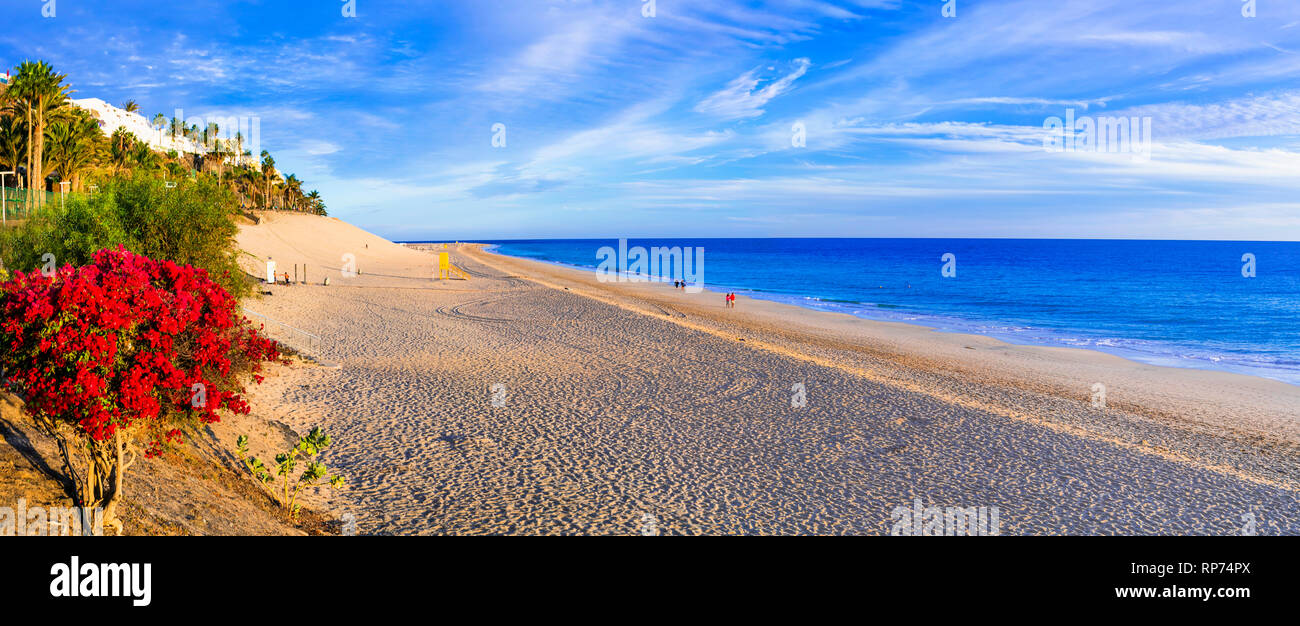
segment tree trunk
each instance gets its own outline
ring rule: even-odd
[[[96,442],[51,424],[46,424],[45,429],[56,438],[65,466],[66,474],[72,484],[76,504],[86,510],[101,507],[103,523],[113,528],[118,536],[123,535],[123,524],[117,516],[117,509],[124,493],[125,471],[136,461],[136,455],[129,450],[131,438],[118,429],[112,442]],[[77,471],[78,461],[86,467],[84,474]],[[84,524],[90,520],[84,520],[82,532],[91,532]]]
[[[26,185],[27,191],[27,197],[25,201],[25,208],[30,218],[30,212],[35,196],[32,184],[34,143],[33,136],[33,127],[32,112],[30,103],[28,103],[26,114],[27,114],[27,125],[28,139],[26,147],[27,151]]]
[[[134,454],[128,461],[126,455],[130,439],[123,436],[121,429],[115,432],[113,455],[111,459],[112,472],[111,483],[108,487],[106,496],[103,501],[104,512],[103,517],[105,525],[113,527],[117,536],[123,536],[123,524],[117,517],[117,509],[124,493],[124,473],[135,460]]]
[[[44,190],[45,184],[43,168],[44,132],[44,124],[43,97],[38,97],[37,104],[37,123],[34,131],[35,137],[35,144],[33,152],[33,163],[35,171],[32,181],[39,185],[37,196],[37,205],[43,205],[45,199]]]

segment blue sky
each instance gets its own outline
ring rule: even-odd
[[[412,2],[355,0],[357,18],[344,17],[342,0],[190,0],[175,2],[55,0],[55,18],[41,17],[46,0],[9,0],[1,9],[0,64],[41,57],[68,75],[78,97],[139,101],[145,113],[258,117],[262,146],[324,197],[332,214],[393,239],[572,237],[771,236],[1097,237],[1298,240],[1300,231],[1300,2],[1256,0],[1252,19],[1243,0],[1133,1],[955,0],[956,17],[943,17],[944,0],[774,0],[770,1],[654,0],[654,17],[643,16],[645,0]],[[1072,109],[1076,117],[1150,118],[1150,151],[1048,150],[1044,123]],[[493,125],[505,126],[505,146],[493,147]]]

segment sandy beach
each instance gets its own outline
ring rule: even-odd
[[[281,273],[303,264],[310,285],[276,285],[246,306],[271,334],[317,357],[322,364],[281,368],[250,395],[258,416],[303,430],[321,425],[336,437],[325,461],[350,480],[347,489],[313,503],[339,515],[353,514],[362,534],[889,534],[895,507],[998,507],[1001,534],[1239,534],[1249,513],[1262,534],[1300,533],[1300,387],[1229,373],[1157,367],[1087,350],[1017,346],[984,337],[944,333],[905,324],[877,322],[741,297],[730,310],[719,293],[685,293],[658,283],[599,283],[593,273],[501,256],[464,243],[446,248],[471,280],[434,280],[434,252],[397,245],[333,218],[265,212],[259,225],[243,225],[239,239],[248,273],[262,276],[268,255]],[[1104,409],[1090,402],[1097,382],[1107,389]],[[795,406],[796,383],[805,389],[805,406]],[[351,258],[360,275],[343,275]]]

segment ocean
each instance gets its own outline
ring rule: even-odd
[[[628,246],[704,247],[704,281],[706,288],[873,319],[921,324],[942,331],[987,335],[1013,343],[1088,348],[1151,364],[1229,371],[1265,377],[1300,385],[1300,242],[961,239],[633,239]],[[580,267],[597,267],[600,246],[619,247],[616,239],[484,241],[503,254]],[[955,275],[943,276],[945,264]]]

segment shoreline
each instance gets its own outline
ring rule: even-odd
[[[1300,379],[1290,380],[1283,378],[1290,372],[1274,368],[1245,366],[1233,363],[1217,366],[1207,358],[1193,358],[1178,356],[1177,349],[1200,349],[1200,346],[1186,345],[1168,341],[1141,341],[1169,349],[1166,353],[1147,352],[1131,347],[1094,345],[1070,345],[1068,340],[1139,341],[1125,338],[1105,337],[1084,337],[1089,331],[1078,331],[1080,336],[1062,335],[1055,341],[1018,340],[1017,336],[1009,333],[982,332],[979,327],[996,324],[996,320],[984,320],[912,311],[920,319],[890,319],[887,315],[875,316],[843,309],[856,308],[847,305],[870,307],[870,303],[827,300],[812,296],[757,291],[749,288],[705,285],[704,292],[721,295],[716,289],[735,292],[748,298],[793,306],[805,310],[831,314],[841,314],[872,322],[904,324],[926,329],[936,333],[983,337],[993,339],[1009,345],[1019,346],[1084,350],[1118,357],[1139,365],[1232,374],[1274,381],[1300,388]],[[553,260],[514,255],[499,251],[500,243],[458,242],[464,245],[480,245],[485,252],[509,258],[541,263],[546,265],[594,273],[597,267],[580,265]],[[1030,331],[1052,335],[1062,332],[1038,327],[1025,327]],[[645,282],[664,283],[665,279],[647,276]],[[431,243],[427,242],[399,242],[400,245]],[[801,301],[829,302],[823,306]],[[963,328],[959,324],[970,324],[977,328]]]

